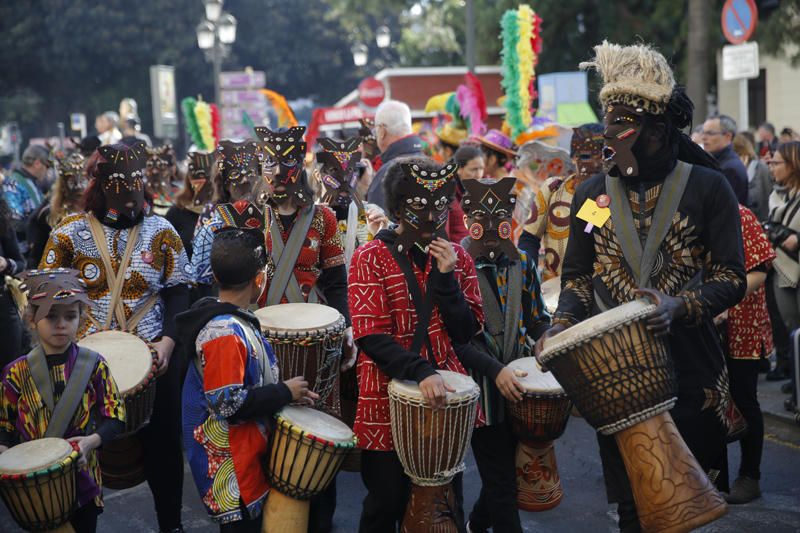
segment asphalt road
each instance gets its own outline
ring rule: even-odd
[[[600,463],[594,431],[580,418],[571,418],[565,434],[556,444],[557,461],[565,494],[561,504],[553,510],[541,513],[521,513],[524,530],[532,532],[579,532],[596,533],[616,530],[611,511],[606,503]],[[728,515],[700,530],[706,532],[759,531],[773,533],[800,532],[800,428],[768,420],[762,468],[762,498],[746,506],[731,506]],[[98,531],[118,533],[133,532],[157,532],[151,497],[146,484],[124,491],[106,491],[106,509],[99,519]],[[335,520],[335,532],[355,532],[365,491],[357,473],[341,472],[338,478],[338,504]],[[187,467],[184,488],[184,526],[187,532],[212,532],[218,530],[206,516]],[[466,512],[470,510],[479,493],[480,481],[473,459],[469,456],[464,481]],[[0,531],[18,532],[4,506],[0,510]],[[735,477],[739,457],[738,444],[729,447],[732,477]]]

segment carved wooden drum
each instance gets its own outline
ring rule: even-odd
[[[392,436],[397,454],[413,485],[402,528],[403,532],[456,532],[456,526],[452,519],[455,504],[454,495],[450,483],[455,475],[465,469],[464,458],[474,426],[480,392],[478,385],[468,376],[448,371],[438,371],[446,383],[456,391],[447,393],[446,407],[435,411],[425,404],[423,397],[417,384],[409,381],[392,380],[388,387]]]
[[[680,435],[668,411],[677,401],[677,388],[673,365],[663,338],[654,337],[646,328],[645,320],[657,307],[644,300],[635,300],[586,320],[546,340],[540,359],[555,376],[588,422],[601,433],[615,436],[630,480],[642,530],[649,532],[676,532],[689,531],[718,518],[726,513],[727,506],[695,459]]]
[[[559,505],[563,496],[563,492],[557,468],[553,442],[564,433],[572,403],[552,373],[543,373],[534,357],[516,359],[508,365],[526,390],[521,401],[514,404],[508,403],[508,409],[512,428],[519,441],[516,456],[517,483],[518,493],[517,502],[520,509],[534,512],[547,510]]]

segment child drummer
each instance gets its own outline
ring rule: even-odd
[[[232,204],[224,204],[217,207],[219,214],[229,225],[217,231],[211,248],[210,261],[214,278],[219,287],[219,298],[207,297],[196,302],[190,310],[178,315],[177,324],[191,361],[183,389],[183,418],[185,447],[197,488],[211,518],[218,523],[221,531],[261,532],[261,511],[270,486],[261,465],[267,450],[269,429],[264,422],[292,401],[309,403],[318,398],[301,376],[280,383],[276,358],[270,346],[261,336],[258,319],[246,309],[258,300],[266,284],[267,256],[264,239],[264,216],[255,205],[243,200]]]
[[[475,337],[471,345],[458,348],[459,357],[472,371],[482,390],[481,401],[487,425],[474,430],[471,442],[482,483],[480,495],[469,517],[469,530],[477,533],[492,529],[499,532],[522,532],[517,505],[517,486],[515,456],[517,441],[506,418],[504,397],[512,401],[519,401],[523,389],[510,370],[503,366],[516,359],[532,355],[532,343],[548,329],[550,321],[544,307],[538,275],[534,264],[524,251],[517,249],[511,239],[511,224],[515,203],[515,178],[509,177],[491,183],[475,180],[464,180],[465,193],[461,203],[468,232],[461,244],[474,260],[482,299],[484,303],[485,329]],[[474,364],[475,349],[492,356]]]
[[[23,274],[30,295],[25,317],[40,343],[30,352],[10,363],[4,370],[0,388],[0,453],[16,444],[45,437],[64,438],[76,444],[81,455],[77,475],[77,509],[69,521],[77,533],[94,532],[103,506],[100,471],[95,450],[112,439],[124,429],[125,409],[107,364],[101,355],[76,345],[75,339],[80,326],[86,315],[88,300],[85,287],[76,270],[61,268],[29,271]]]
[[[444,407],[447,387],[436,369],[467,373],[454,352],[454,343],[467,343],[480,328],[483,320],[480,295],[472,259],[459,245],[448,242],[444,230],[449,204],[454,192],[457,165],[451,164],[440,169],[428,158],[415,158],[397,161],[388,170],[384,186],[390,216],[398,223],[395,228],[379,231],[374,240],[355,250],[349,273],[349,301],[355,337],[361,350],[358,361],[359,399],[354,429],[361,449],[361,475],[368,492],[364,502],[359,529],[361,533],[395,531],[403,517],[409,497],[410,481],[404,472],[393,444],[389,412],[388,382],[394,378],[416,381],[427,403],[435,408]],[[463,511],[459,509],[441,509],[455,518],[463,530]],[[461,476],[457,475],[454,481],[456,500],[460,502]]]

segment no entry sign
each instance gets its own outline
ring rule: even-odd
[[[366,107],[377,107],[385,98],[386,94],[386,90],[382,82],[373,77],[368,77],[361,81],[358,87],[358,94],[361,101]]]
[[[728,41],[732,44],[740,44],[746,42],[753,34],[755,30],[758,18],[758,12],[754,0],[726,0],[721,15],[721,22],[723,33]]]

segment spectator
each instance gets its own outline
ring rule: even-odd
[[[513,142],[510,138],[498,130],[490,130],[483,136],[478,138],[484,153],[485,163],[485,177],[497,180],[512,175],[513,166],[511,163],[517,155]]]
[[[478,179],[483,178],[484,164],[483,154],[479,148],[469,145],[461,145],[453,154],[452,158],[459,166],[457,173],[457,185],[454,198],[450,205],[448,220],[446,228],[449,241],[460,244],[462,239],[468,235],[465,223],[464,211],[461,206],[461,201],[464,191],[461,180]]]
[[[737,133],[733,140],[733,149],[739,157],[746,169],[748,182],[748,206],[760,222],[764,222],[768,217],[769,211],[768,201],[774,185],[768,166],[756,156],[755,149],[750,140],[743,134]]]
[[[800,326],[800,293],[797,286],[800,281],[800,264],[798,260],[800,224],[800,189],[800,142],[796,141],[779,145],[769,162],[776,184],[770,202],[778,206],[771,210],[767,234],[770,241],[776,249],[776,258],[774,264],[775,275],[771,276],[776,304],[788,331],[792,331]],[[783,361],[783,369],[787,370],[790,365]],[[796,397],[792,401],[796,406]]]
[[[775,126],[768,122],[766,122],[759,126],[757,132],[757,136],[759,140],[758,149],[758,154],[760,158],[770,155],[776,150],[778,143],[775,133]]]
[[[13,276],[24,270],[26,264],[18,245],[14,229],[10,223],[12,219],[9,207],[4,199],[0,196],[0,339],[2,339],[2,349],[0,349],[0,369],[23,353],[23,329],[17,306],[12,297],[9,286],[5,281],[5,276]]]
[[[800,136],[792,128],[786,127],[781,130],[779,140],[779,144],[800,140]]]
[[[21,250],[23,254],[27,253],[26,230],[27,220],[43,201],[43,196],[39,188],[39,182],[45,179],[48,171],[52,166],[48,149],[39,145],[29,145],[23,153],[21,168],[14,171],[3,181],[3,195],[10,210],[10,214]]]
[[[402,102],[394,100],[389,100],[384,102],[377,108],[375,116],[375,135],[378,146],[381,152],[380,157],[382,163],[380,168],[374,176],[367,193],[367,201],[378,206],[387,213],[383,183],[390,161],[401,157],[422,155],[423,146],[420,138],[412,132],[411,114],[408,105]]]
[[[141,132],[141,124],[137,116],[130,116],[124,122],[122,128],[122,137],[120,141],[122,143],[129,146],[139,140],[144,141],[148,147],[152,147],[152,142],[149,136]]]
[[[479,179],[484,176],[485,164],[485,160],[482,152],[478,147],[471,145],[463,145],[458,148],[454,155],[455,162],[459,165],[458,176],[460,180],[473,179]]]
[[[107,111],[102,114],[97,116],[95,122],[95,126],[102,145],[116,144],[122,139],[122,133],[118,130],[119,116],[115,111]]]
[[[722,172],[731,186],[740,204],[748,206],[748,184],[747,171],[733,149],[732,142],[737,130],[736,122],[730,117],[726,115],[718,115],[709,118],[704,122],[702,136],[703,148],[717,159]]]

